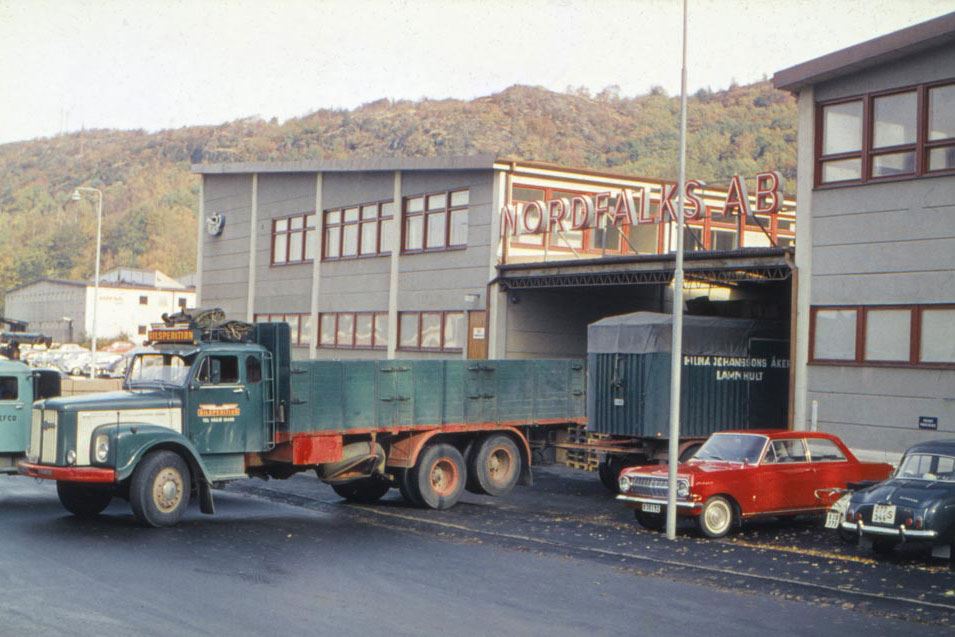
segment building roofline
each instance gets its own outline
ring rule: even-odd
[[[100,289],[132,289],[148,291],[175,292],[182,293],[191,292],[195,292],[195,286],[188,286],[181,288],[147,286],[135,284],[111,282],[107,282],[101,281],[99,285]],[[43,277],[14,287],[6,290],[5,294],[9,294],[40,283],[50,283],[75,287],[80,287],[93,288],[94,284],[90,282],[70,280],[47,277]]]
[[[774,88],[795,92],[804,87],[905,57],[909,55],[955,41],[955,11],[948,14],[842,49],[776,72],[773,77]]]
[[[419,171],[464,170],[492,170],[497,162],[497,158],[490,154],[468,155],[470,156],[361,158],[342,160],[331,160],[321,159],[290,161],[268,161],[225,163],[194,164],[190,167],[193,173],[202,174],[296,173],[332,172]]]

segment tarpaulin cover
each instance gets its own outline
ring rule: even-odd
[[[588,353],[642,354],[671,352],[673,315],[649,312],[637,312],[602,319],[588,326]],[[698,355],[713,354],[746,356],[748,352],[750,339],[755,337],[786,336],[777,325],[766,321],[690,315],[684,317],[683,342],[683,355]]]

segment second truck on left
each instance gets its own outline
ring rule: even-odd
[[[134,356],[121,392],[41,400],[34,405],[29,450],[19,466],[21,474],[55,481],[62,505],[77,516],[97,515],[116,497],[128,499],[136,517],[148,527],[177,524],[194,494],[203,513],[214,513],[213,487],[243,477],[285,478],[310,469],[348,500],[371,504],[395,486],[413,504],[440,510],[454,505],[465,490],[499,496],[531,480],[529,431],[534,428],[585,422],[585,374],[583,360],[433,360],[291,361],[288,324],[257,324],[241,329],[207,329],[189,322],[156,326],[149,334],[154,350]]]

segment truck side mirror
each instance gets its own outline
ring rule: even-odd
[[[209,359],[210,367],[210,378],[211,384],[216,385],[221,384],[222,371],[221,368],[221,361],[213,358],[214,359]]]

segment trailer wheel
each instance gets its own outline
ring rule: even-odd
[[[466,482],[466,467],[462,455],[453,445],[440,443],[426,447],[411,475],[410,486],[413,494],[425,507],[439,510],[448,509],[458,502]]]
[[[185,461],[179,454],[169,451],[157,451],[150,453],[141,460],[133,475],[130,486],[130,502],[134,515],[143,525],[153,527],[173,526],[181,519],[189,502],[191,489],[191,474]]]
[[[57,493],[60,501],[64,508],[75,516],[83,518],[94,517],[107,508],[113,496],[112,490],[90,486],[86,484],[57,481]]]
[[[415,488],[412,483],[414,473],[415,469],[402,469],[397,472],[396,479],[399,490],[402,496],[407,502],[413,506],[420,507],[425,506],[418,496]]]
[[[731,529],[735,519],[735,510],[733,504],[726,498],[722,496],[713,496],[706,501],[698,518],[698,522],[701,532],[708,538],[720,538],[725,536]]]
[[[351,502],[366,504],[373,504],[382,498],[391,488],[391,484],[387,481],[379,477],[372,477],[341,484],[331,484],[332,488],[337,495]]]
[[[679,454],[678,459],[678,463],[684,463],[691,459],[702,446],[702,443],[695,443],[687,445]]]
[[[522,458],[517,446],[509,436],[502,434],[493,434],[484,439],[468,465],[468,482],[473,484],[473,491],[493,496],[501,496],[511,491],[517,482],[522,468]]]
[[[619,485],[618,481],[621,468],[609,456],[598,464],[598,475],[601,482],[606,489],[612,494],[619,494]]]
[[[647,530],[654,531],[660,531],[665,527],[666,521],[666,516],[662,513],[650,513],[635,509],[635,517],[638,523]]]

